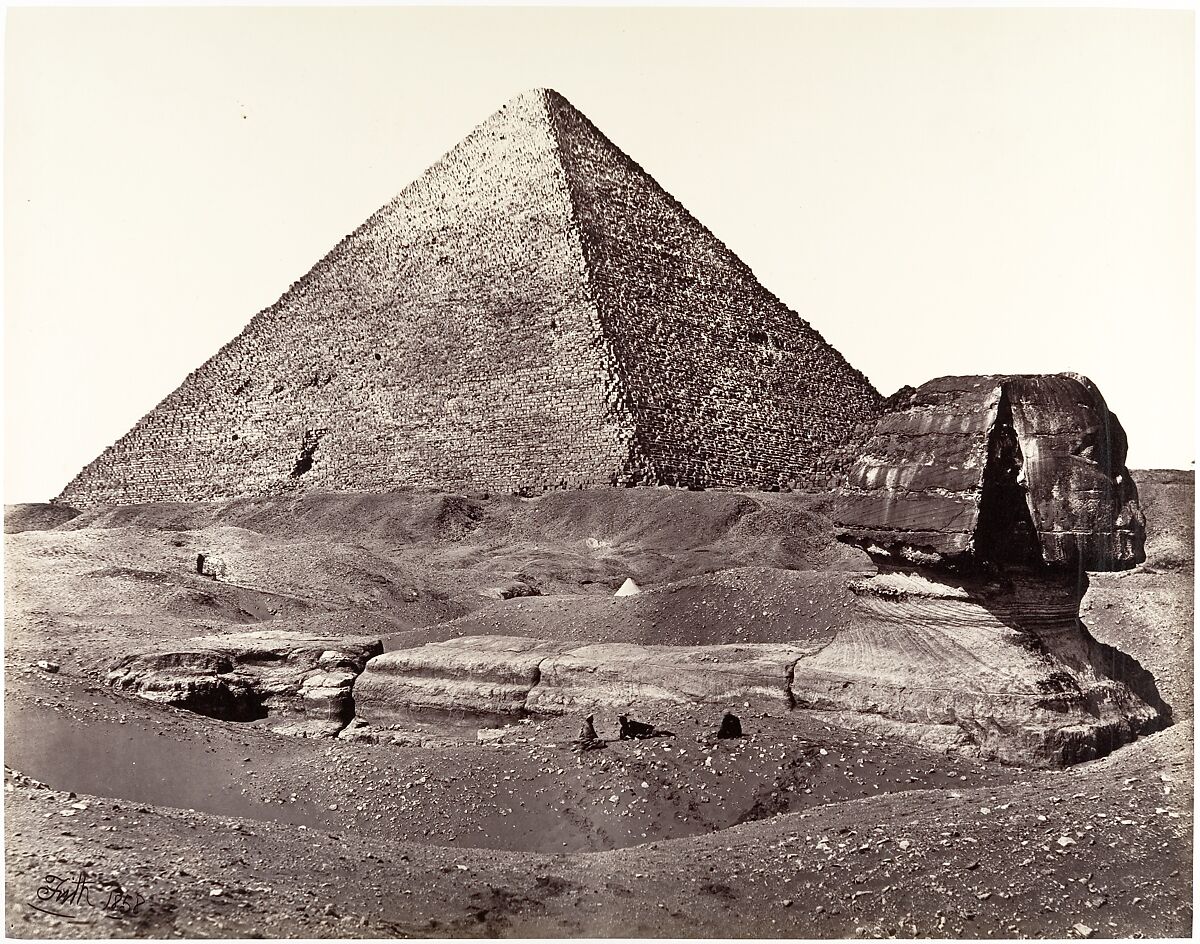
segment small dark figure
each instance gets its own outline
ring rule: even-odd
[[[742,729],[739,718],[735,715],[731,713],[726,713],[722,720],[720,728],[717,734],[717,739],[725,739],[738,738],[742,736]]]
[[[640,739],[658,737],[674,737],[674,733],[669,731],[657,729],[653,724],[645,723],[630,719],[624,715],[620,715],[618,719],[620,726],[620,739]]]
[[[606,748],[606,742],[598,737],[594,728],[593,715],[588,715],[584,720],[579,736],[573,743],[574,750],[584,751]]]
[[[619,737],[623,740],[629,739],[644,738],[652,736],[655,730],[653,725],[632,720],[622,714],[618,718],[620,729]]]

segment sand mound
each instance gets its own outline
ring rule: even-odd
[[[484,635],[511,635],[584,642],[626,642],[650,645],[691,646],[802,641],[806,644],[825,644],[849,624],[850,592],[847,585],[852,575],[841,571],[792,571],[766,567],[739,567],[691,577],[628,596],[560,595],[521,598],[487,605],[448,623],[397,634],[387,642],[390,649],[461,636]]]
[[[5,505],[4,533],[13,534],[28,531],[51,530],[81,514],[78,510],[66,505],[41,503]]]

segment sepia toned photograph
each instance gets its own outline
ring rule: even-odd
[[[15,939],[483,938],[1106,939],[1192,937],[1196,218],[1195,13],[1182,9],[682,7],[25,7],[4,12],[4,919]]]

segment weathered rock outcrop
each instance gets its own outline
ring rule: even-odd
[[[955,576],[917,567],[911,572],[891,571],[853,582],[856,601],[852,625],[819,653],[796,664],[792,686],[797,707],[842,712],[851,724],[869,717],[909,738],[964,748],[1016,764],[1068,764],[1100,756],[1162,723],[1163,705],[1130,661],[1094,640],[1077,619],[1081,590],[1073,583],[1010,577],[991,579]]]
[[[520,580],[513,580],[499,586],[485,588],[479,591],[480,595],[490,599],[504,600],[519,597],[538,596],[542,594],[538,588]]]
[[[132,656],[119,662],[107,675],[107,680],[115,689],[152,701],[227,720],[245,721],[266,718],[281,722],[275,729],[294,734],[327,737],[337,733],[354,715],[352,684],[368,660],[382,651],[381,641],[365,637],[319,636],[278,630],[194,637],[181,648]]]
[[[762,644],[677,647],[608,643],[579,647],[548,658],[542,665],[539,682],[526,700],[529,711],[554,714],[585,708],[630,708],[650,704],[701,705],[723,707],[748,704],[751,711],[778,714],[792,709],[789,685],[792,668],[800,658],[814,650],[786,644]]]
[[[511,715],[526,713],[559,714],[586,708],[629,708],[649,704],[730,706],[749,703],[751,710],[778,713],[791,709],[790,673],[797,660],[815,649],[782,644],[669,647],[613,643],[586,645],[509,636],[473,636],[387,653],[371,660],[353,689],[358,718],[377,726],[407,721],[415,713],[432,711]]]
[[[225,578],[228,570],[227,565],[223,559],[213,555],[201,553],[197,556],[196,569],[198,574],[216,580]]]
[[[572,644],[511,636],[472,636],[385,653],[371,660],[353,689],[358,717],[374,725],[393,724],[407,719],[414,712],[468,712],[474,714],[518,715],[524,711],[528,693],[539,680],[542,661],[569,648]]]
[[[921,739],[957,743],[1009,761],[1062,764],[1097,757],[1169,720],[1169,709],[1159,698],[1152,679],[1132,660],[1094,640],[1079,620],[1079,605],[1088,585],[1087,570],[1128,569],[1144,560],[1144,531],[1135,486],[1125,465],[1126,435],[1094,385],[1075,374],[1044,376],[958,377],[935,379],[908,395],[897,412],[881,418],[852,471],[835,515],[844,540],[865,549],[882,572],[852,585],[856,602],[851,625],[818,655],[797,665],[792,686],[797,705],[869,716],[900,726]]]

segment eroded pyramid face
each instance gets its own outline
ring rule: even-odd
[[[1123,428],[1093,383],[1076,374],[939,378],[920,387],[900,410],[881,417],[851,473],[836,515],[845,539],[877,554],[926,563],[987,564],[1003,567],[1050,566],[1098,571],[1124,569],[1145,561],[1144,530],[1135,485],[1126,466],[1127,442]]]
[[[361,226],[66,487],[57,500],[76,505],[223,498],[295,488],[374,492],[407,487],[520,491],[618,484],[771,487],[825,482],[855,424],[876,414],[879,395],[817,332],[758,283],[750,269],[560,95],[538,89],[519,96],[492,116]]]

